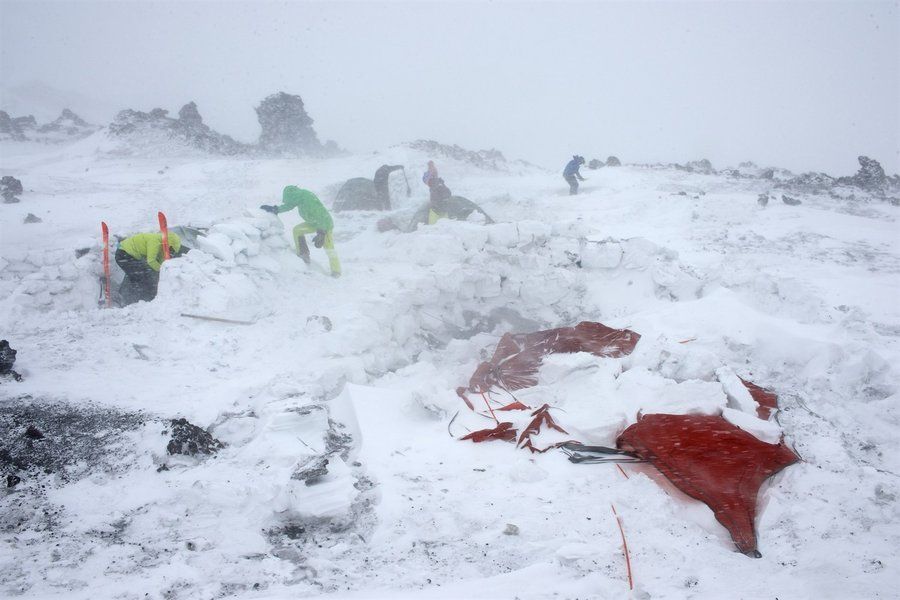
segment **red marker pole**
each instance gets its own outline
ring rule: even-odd
[[[168,238],[168,234],[167,221],[166,217],[163,212],[159,211],[158,214],[159,225],[162,238],[163,252],[164,260],[168,260],[170,256]]]
[[[104,288],[107,307],[111,307],[110,271],[109,258],[109,230],[107,225],[105,222],[101,222],[103,246],[103,253],[102,257],[104,273]]]

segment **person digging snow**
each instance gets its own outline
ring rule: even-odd
[[[429,208],[427,224],[434,224],[437,220],[447,217],[446,200],[452,196],[452,193],[438,173],[437,169],[433,161],[428,160],[427,169],[423,175],[422,179],[429,189]]]
[[[431,225],[439,220],[448,216],[447,200],[451,198],[452,193],[441,178],[437,177],[431,181],[430,185],[429,210],[427,224]]]
[[[570,195],[575,195],[578,193],[579,185],[579,181],[586,181],[580,174],[579,170],[580,166],[584,164],[585,160],[583,156],[574,155],[572,160],[568,162],[563,172],[564,179],[569,183],[570,189]]]
[[[306,234],[315,233],[313,240],[315,247],[324,249],[328,257],[332,276],[337,277],[341,274],[340,262],[334,249],[333,238],[333,220],[330,214],[315,194],[311,191],[291,185],[284,188],[282,196],[283,200],[281,205],[261,205],[260,209],[276,215],[296,208],[303,222],[293,228],[293,237],[297,254],[308,264],[310,263],[310,253],[305,238]]]
[[[423,175],[422,180],[429,188],[431,187],[433,182],[439,178],[438,172],[436,167],[433,161],[429,160],[427,164],[427,169]]]
[[[159,274],[164,257],[161,232],[139,233],[122,240],[119,244],[115,254],[115,261],[124,272],[125,276],[119,289],[119,303],[124,306],[141,300],[150,301],[154,299],[157,293]],[[187,252],[187,247],[182,253],[182,244],[179,235],[169,232],[168,237],[169,251],[170,257],[177,257]]]
[[[379,208],[385,210],[391,210],[389,186],[389,176],[392,172],[405,169],[402,165],[383,165],[376,170],[374,177],[374,185],[379,204]]]

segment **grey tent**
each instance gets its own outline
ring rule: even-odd
[[[335,211],[358,210],[390,210],[391,206],[388,179],[391,172],[404,169],[402,165],[382,165],[376,172],[373,180],[365,178],[354,178],[347,181],[340,189],[335,200],[333,207]],[[407,182],[407,196],[411,193]]]
[[[475,203],[461,196],[450,196],[448,199],[442,200],[434,205],[430,202],[423,205],[413,216],[407,229],[409,231],[415,230],[419,224],[428,224],[429,209],[435,208],[436,212],[443,213],[448,219],[466,221],[474,212],[483,215],[485,224],[491,224],[495,222]]]
[[[379,210],[379,203],[378,198],[373,180],[365,178],[359,177],[348,180],[340,189],[334,202],[333,208],[335,211],[358,210]]]
[[[182,244],[190,248],[195,248],[197,238],[205,236],[208,230],[205,228],[200,228],[188,226],[176,226],[169,228],[169,231],[175,233],[180,237]]]

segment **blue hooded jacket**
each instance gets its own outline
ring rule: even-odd
[[[580,176],[579,169],[582,164],[584,164],[584,159],[576,156],[572,160],[568,162],[563,172],[563,176],[567,177],[575,175]]]

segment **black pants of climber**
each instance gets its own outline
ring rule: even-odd
[[[126,275],[119,289],[119,302],[122,306],[134,303],[140,300],[149,301],[153,300],[157,293],[159,274],[155,271],[143,260],[136,259],[120,248],[116,250],[115,257],[116,262]]]
[[[570,187],[570,192],[569,190],[570,195],[574,195],[578,194],[579,187],[579,183],[575,175],[564,175],[564,179],[568,182]]]

